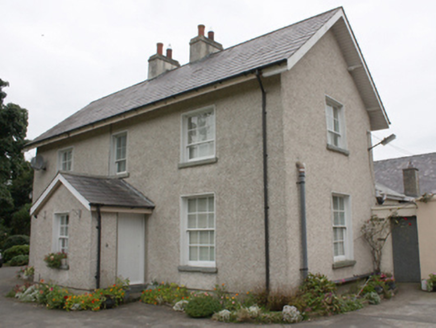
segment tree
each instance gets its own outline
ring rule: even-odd
[[[11,227],[14,213],[30,202],[29,197],[32,188],[33,172],[29,164],[25,160],[22,150],[26,142],[26,137],[28,121],[28,113],[26,109],[22,108],[18,105],[11,103],[5,104],[4,101],[7,95],[2,88],[9,86],[9,83],[0,79],[0,223],[5,225]],[[26,230],[28,226],[22,228]],[[14,230],[18,230],[16,226]],[[20,218],[24,217],[21,214]]]

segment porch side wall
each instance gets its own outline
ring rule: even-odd
[[[62,184],[47,202],[41,209],[36,218],[32,216],[32,227],[30,257],[30,265],[35,266],[35,273],[34,278],[36,282],[42,279],[46,282],[52,282],[67,287],[73,287],[79,289],[91,289],[95,288],[95,283],[92,259],[93,258],[92,235],[94,230],[91,224],[91,214]],[[68,213],[69,217],[69,236],[68,258],[69,270],[60,270],[47,267],[44,258],[47,254],[52,253],[53,237],[53,226],[56,214],[62,213]]]

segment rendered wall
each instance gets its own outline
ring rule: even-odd
[[[95,281],[94,277],[96,269],[95,256],[93,250],[97,250],[92,242],[92,235],[96,229],[91,223],[91,215],[62,184],[54,193],[38,214],[36,219],[33,215],[31,221],[32,229],[31,234],[30,265],[35,266],[35,273],[34,278],[36,282],[42,279],[46,282],[52,282],[67,287],[73,287],[79,289],[91,289],[95,288]],[[44,257],[48,254],[53,252],[52,246],[53,242],[53,226],[55,214],[69,213],[69,247],[68,256],[69,270],[60,270],[47,267],[44,261]]]
[[[436,272],[436,263],[435,259],[436,249],[436,241],[435,237],[436,227],[436,200],[434,198],[427,203],[421,202],[418,203],[417,216],[419,248],[419,252],[421,271],[421,279],[428,279],[430,273],[435,274]]]
[[[333,280],[346,278],[372,271],[370,254],[360,235],[360,226],[371,217],[371,207],[374,203],[374,184],[371,171],[372,163],[367,150],[368,146],[367,132],[370,128],[369,117],[351,76],[347,70],[347,66],[332,32],[328,32],[289,72],[282,74],[282,82],[285,161],[287,206],[289,212],[287,224],[289,234],[286,239],[288,243],[287,248],[295,251],[288,256],[290,272],[297,272],[301,266],[299,204],[297,180],[296,161],[306,163],[306,197],[309,271],[314,273],[321,272]],[[331,200],[333,192],[350,195],[355,266],[338,269],[333,269],[333,241]],[[326,96],[332,97],[344,106],[347,142],[349,155],[327,149],[327,134],[325,108]],[[298,275],[295,274],[290,278],[294,284],[298,281]]]

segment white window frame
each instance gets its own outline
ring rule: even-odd
[[[341,103],[326,95],[325,106],[325,111],[327,131],[327,144],[335,148],[347,150],[346,125],[345,118],[344,107]]]
[[[353,260],[353,237],[352,228],[351,205],[351,196],[346,194],[336,193],[332,193],[331,198],[331,206],[332,238],[332,250],[334,262],[339,262],[349,260]],[[335,229],[339,229],[343,230],[343,242],[344,254],[335,254],[335,243],[338,243],[335,239]],[[344,213],[344,224],[335,224],[335,213],[340,213],[340,212]],[[335,198],[343,199],[344,209],[335,208]]]
[[[53,234],[53,244],[52,251],[57,253],[58,252],[63,252],[68,254],[69,246],[69,236],[70,224],[69,213],[57,213],[54,215]],[[62,228],[67,228],[63,230]],[[61,242],[64,241],[64,243]]]
[[[193,162],[202,160],[207,159],[214,158],[216,153],[216,115],[214,106],[210,106],[195,110],[182,114],[181,125],[182,123],[181,134],[181,162]],[[197,116],[208,112],[212,113],[213,121],[209,128],[212,129],[212,138],[205,140],[197,142],[189,143],[189,139],[188,136],[189,130],[188,126],[189,118]],[[204,156],[198,156],[193,158],[189,158],[189,151],[191,147],[199,146],[202,144],[206,144],[208,143],[212,143],[212,153],[208,155]]]
[[[74,151],[74,147],[68,147],[70,148],[60,149],[58,152],[58,170],[61,171],[73,171],[73,161]],[[64,159],[64,155],[70,152],[71,153],[71,157],[69,161],[65,161]],[[64,165],[68,165],[68,162],[70,162],[69,167],[64,167]]]
[[[184,196],[181,197],[181,250],[180,254],[181,260],[181,265],[196,267],[216,267],[216,202],[216,198],[214,193],[206,193],[204,194],[199,194]],[[213,213],[213,219],[214,221],[213,228],[209,227],[205,228],[188,228],[188,200],[200,199],[201,198],[213,198],[213,212],[211,212],[209,207],[209,203],[207,200],[208,208],[208,212],[199,212],[205,214],[209,214]],[[214,259],[209,261],[193,260],[189,259],[190,246],[196,247],[200,247],[200,245],[206,246],[214,248]],[[200,244],[199,242],[196,244],[190,244],[189,236],[190,232],[195,232],[198,231],[213,231],[213,243],[206,244]],[[192,214],[194,215],[199,213],[197,212]]]
[[[111,135],[111,173],[115,175],[117,175],[124,174],[128,172],[128,160],[127,162],[128,154],[128,135],[127,131],[122,131]],[[126,142],[125,149],[125,157],[124,157],[117,159],[117,142],[120,137],[125,137]],[[118,171],[118,163],[124,161],[125,163],[125,170],[122,171]]]

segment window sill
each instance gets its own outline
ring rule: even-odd
[[[121,173],[117,174],[117,173],[111,175],[111,177],[116,178],[122,179],[125,178],[129,178],[130,174],[127,172],[123,172],[125,173]]]
[[[333,263],[332,268],[335,269],[339,269],[347,267],[351,267],[355,265],[356,263],[356,261],[354,260],[344,260],[346,261],[341,261]]]
[[[191,272],[210,273],[217,273],[217,271],[218,271],[216,267],[202,267],[184,266],[179,266],[178,269],[179,272]]]
[[[211,158],[195,161],[180,163],[178,164],[178,168],[181,169],[189,167],[211,164],[215,163],[219,160],[218,159],[217,157],[212,157],[214,158]]]
[[[327,144],[327,149],[332,151],[340,153],[344,155],[349,156],[349,151],[345,149],[338,147],[335,146],[330,144]]]
[[[66,265],[62,265],[58,267],[48,267],[55,270],[69,270],[69,266],[68,264]]]

